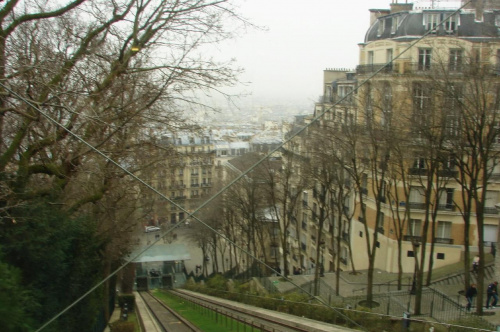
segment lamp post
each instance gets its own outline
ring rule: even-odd
[[[500,241],[500,219],[497,228],[497,237],[493,253],[494,255],[494,273],[495,279],[493,279],[497,281],[500,280],[500,255],[496,255],[496,251],[499,247]],[[500,203],[496,203],[498,204],[495,204],[495,208],[500,212]]]
[[[320,277],[324,277],[324,256],[325,242],[323,239],[320,243],[321,254],[320,259]]]

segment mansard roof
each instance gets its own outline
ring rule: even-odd
[[[428,31],[424,23],[424,17],[429,14],[438,14],[441,21],[447,18],[455,12],[455,10],[430,9],[424,10],[400,12],[387,15],[380,17],[374,22],[365,35],[365,43],[387,39],[394,39],[402,41],[414,39],[422,36]],[[455,21],[458,27],[452,32],[445,31],[444,25],[439,26],[436,32],[430,34],[436,36],[446,36],[477,41],[489,40],[493,38],[500,38],[500,10],[484,12],[484,17],[482,22],[476,21],[475,12],[470,10],[463,10],[456,16]],[[392,26],[396,21],[399,26],[393,30]],[[380,25],[384,25],[383,31],[380,31]]]

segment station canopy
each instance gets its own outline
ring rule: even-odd
[[[147,249],[147,246],[141,246],[136,248],[131,254],[128,258],[132,258],[132,262],[136,263],[155,262],[176,261],[191,260],[191,257],[189,253],[184,244],[156,244]]]

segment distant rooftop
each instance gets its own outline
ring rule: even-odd
[[[458,0],[433,0],[435,1],[427,0],[422,0],[420,1],[414,1],[414,9],[418,10],[419,9],[457,9],[461,7],[462,5],[462,1]]]

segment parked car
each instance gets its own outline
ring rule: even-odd
[[[152,232],[160,231],[160,228],[155,226],[146,226],[145,228],[145,232],[147,233]]]

